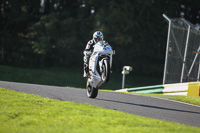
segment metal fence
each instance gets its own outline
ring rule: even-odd
[[[172,19],[163,14],[164,18],[168,21],[169,24],[168,29],[168,33],[166,50],[165,63],[163,80],[163,84],[174,83],[179,83],[193,81],[199,81],[200,75],[200,29],[199,25],[195,25],[190,23],[190,22],[183,18],[178,18]]]

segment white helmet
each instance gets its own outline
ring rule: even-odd
[[[103,40],[103,33],[99,31],[95,31],[97,32],[94,32],[93,37],[94,42],[96,43]]]

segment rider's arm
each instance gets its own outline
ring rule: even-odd
[[[114,48],[110,45],[109,44],[107,41],[104,41],[105,45],[108,46],[109,46],[113,49]]]
[[[85,50],[84,51],[84,55],[88,55],[86,56],[91,55],[92,51],[92,47],[94,44],[93,40],[90,40],[87,44]]]
[[[113,51],[113,54],[115,54],[115,49],[111,46],[109,44],[107,41],[104,41],[104,42],[106,46],[110,46],[111,47]]]
[[[92,40],[88,41],[88,42],[86,46],[85,51],[89,51],[93,48],[92,47],[94,44],[93,40]]]
[[[104,41],[104,42],[106,46],[110,46],[108,42],[106,41]]]

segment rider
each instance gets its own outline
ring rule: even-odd
[[[88,42],[84,51],[84,73],[83,77],[87,77],[88,76],[89,68],[89,59],[93,51],[93,46],[100,41],[104,41],[105,44],[108,45],[109,45],[108,42],[107,42],[104,40],[103,39],[103,33],[100,31],[96,31],[95,33],[94,31],[93,38],[93,39]]]

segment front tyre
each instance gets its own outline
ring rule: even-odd
[[[103,71],[101,77],[102,75],[102,79],[104,82],[108,82],[110,78],[110,65],[108,60],[104,60],[103,65]]]

